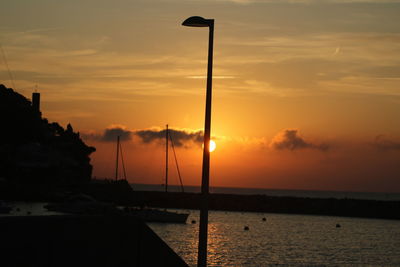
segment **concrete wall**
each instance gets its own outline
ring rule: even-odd
[[[4,267],[19,266],[61,267],[66,266],[70,267],[81,266],[89,267],[106,266],[114,267],[123,266],[149,266],[153,267],[172,266],[187,266],[185,262],[154,233],[145,223],[133,217],[117,216],[16,216],[12,217],[0,217],[0,266]]]

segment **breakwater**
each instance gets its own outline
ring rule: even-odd
[[[244,195],[222,194],[209,194],[209,208],[213,210],[275,213],[300,214],[336,216],[390,219],[400,219],[400,201],[389,201],[346,199],[340,199],[330,198],[326,199],[316,198],[286,197],[281,197],[261,195]],[[137,205],[144,205],[153,207],[187,209],[199,209],[201,194],[197,193],[170,193],[150,191],[134,191],[132,204]]]
[[[259,194],[251,195],[246,195],[213,193],[209,195],[209,210],[256,212],[321,215],[369,218],[394,219],[400,220],[400,200],[395,200],[388,201],[345,198],[319,198],[305,197],[271,196]],[[124,206],[142,206],[166,208],[191,209],[199,209],[201,193],[189,193],[150,191],[134,191],[125,180],[115,181],[95,181],[75,187],[61,188],[56,189],[52,188],[48,188],[22,187],[20,184],[19,187],[0,187],[0,194],[4,200],[18,200],[47,202],[60,201],[64,200],[65,194],[55,192],[64,192],[68,190],[69,194],[75,194],[82,193],[90,195],[98,200]]]

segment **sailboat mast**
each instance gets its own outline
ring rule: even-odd
[[[118,180],[118,171],[119,155],[119,149],[120,145],[119,144],[120,140],[120,136],[117,136],[117,146],[116,161],[116,167],[115,176],[115,180]]]
[[[166,126],[166,170],[165,187],[165,192],[169,191],[168,190],[168,142],[169,136],[168,123]]]
[[[125,167],[123,153],[122,146],[120,142],[119,148],[121,157],[122,168],[123,167],[124,180],[127,180],[126,172]]]
[[[168,136],[170,137],[171,145],[173,150],[176,166],[178,174],[181,187],[182,193],[184,193],[184,189],[179,167],[176,154],[174,146],[174,144],[171,134]]]

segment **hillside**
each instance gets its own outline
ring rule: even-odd
[[[65,129],[56,122],[50,122],[46,119],[41,117],[41,113],[38,109],[39,104],[33,106],[31,101],[16,92],[10,88],[0,85],[0,122],[1,126],[0,137],[0,181],[10,184],[30,184],[34,185],[47,184],[71,184],[84,182],[91,180],[92,167],[90,163],[90,154],[94,152],[95,148],[86,145],[82,140],[77,132],[74,132],[70,123]]]

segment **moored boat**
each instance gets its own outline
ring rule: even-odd
[[[146,209],[129,208],[125,208],[124,211],[129,214],[139,218],[146,222],[150,222],[171,223],[181,223],[185,224],[189,215],[188,213],[181,213],[170,211],[156,209],[152,209],[144,208]]]
[[[90,196],[82,194],[73,195],[65,199],[61,202],[57,203],[51,203],[44,206],[47,210],[65,213],[87,215],[95,215],[102,214],[100,215],[109,214],[117,214],[121,211],[113,205],[108,203],[97,201]]]

